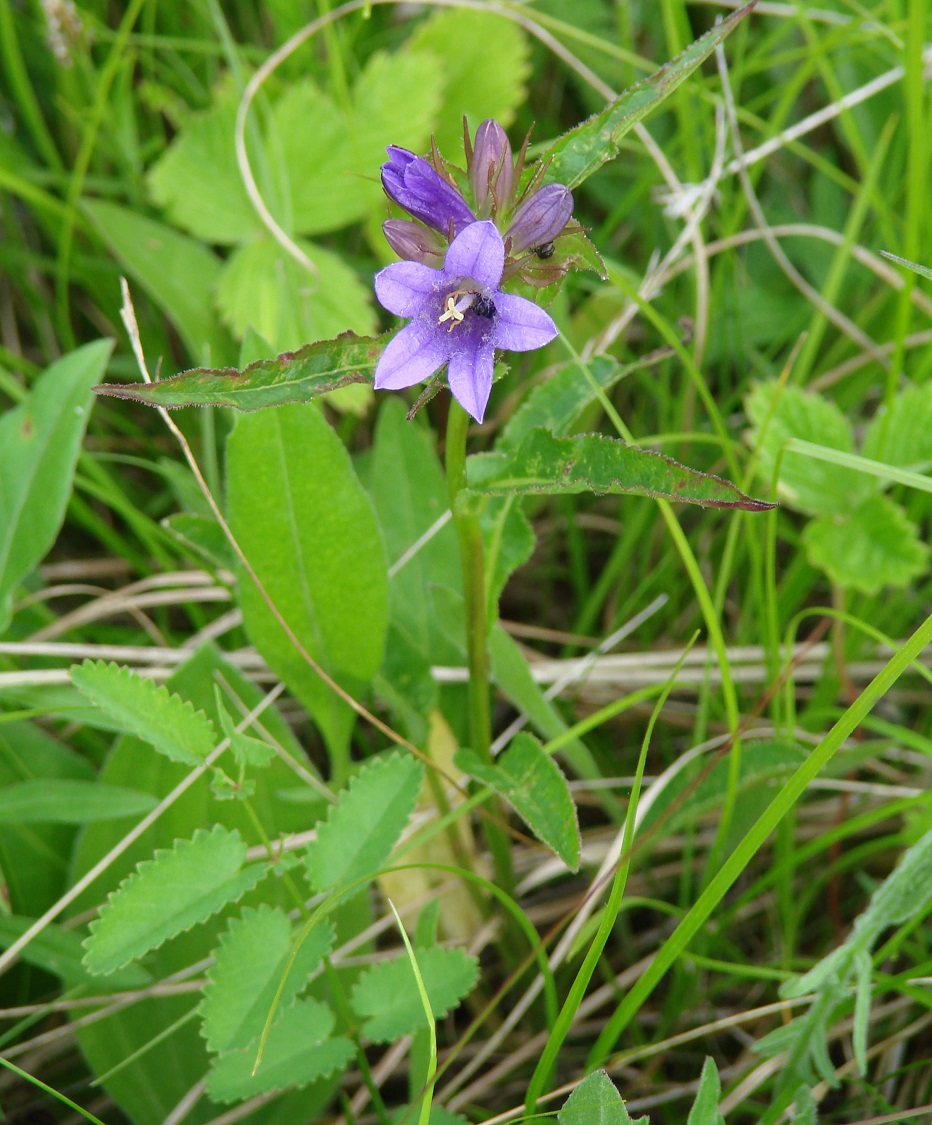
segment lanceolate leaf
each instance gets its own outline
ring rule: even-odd
[[[715,1063],[711,1057],[707,1057],[704,1063],[696,1096],[687,1121],[687,1125],[725,1125],[725,1120],[717,1108],[721,1093],[721,1083]]]
[[[70,675],[77,688],[110,716],[118,721],[125,732],[138,736],[171,760],[198,766],[212,750],[218,741],[213,725],[206,715],[178,696],[170,693],[167,688],[115,664],[88,660],[71,668]]]
[[[260,359],[240,371],[234,368],[213,369],[197,368],[151,384],[102,384],[94,388],[97,393],[138,401],[147,405],[174,408],[192,405],[223,405],[247,412],[288,403],[309,402],[321,395],[352,383],[372,383],[376,363],[386,343],[384,338],[359,337],[348,331],[337,338],[306,345],[296,351],[284,353],[272,359]]]
[[[492,788],[510,803],[535,834],[574,872],[579,866],[580,840],[575,806],[565,779],[558,766],[537,740],[527,733],[519,733],[510,746],[492,766],[482,762],[474,752],[464,749],[455,753],[454,763],[459,769]]]
[[[316,841],[310,845],[306,857],[308,876],[316,890],[325,890],[347,884],[374,871],[384,862],[404,827],[417,799],[423,777],[423,768],[413,756],[394,753],[369,761],[344,790],[326,822],[319,825]]]
[[[63,520],[76,463],[92,403],[91,386],[102,374],[112,346],[108,340],[89,344],[52,364],[36,382],[26,400],[0,418],[0,633],[4,632],[9,616],[9,603],[15,587],[39,563],[53,543]]]
[[[604,1070],[594,1072],[584,1079],[570,1095],[557,1116],[558,1125],[649,1125],[649,1118],[645,1116],[632,1122],[620,1094]]]
[[[192,839],[177,841],[173,850],[158,850],[153,860],[143,861],[110,897],[91,926],[91,932],[85,943],[85,965],[93,974],[106,974],[157,948],[164,942],[205,920],[252,888],[267,872],[266,865],[258,864],[243,868],[246,846],[239,834],[217,825],[212,831],[198,830]]]
[[[362,975],[353,990],[351,1001],[354,1012],[364,1021],[361,1033],[373,1041],[387,1043],[427,1025],[426,1016],[417,987],[414,970],[407,956],[402,956],[376,965]],[[476,959],[460,949],[445,949],[435,946],[416,950],[418,968],[430,1001],[432,1014],[436,1020],[445,1016],[474,986],[478,972]]]
[[[750,3],[729,16],[651,76],[627,90],[600,112],[558,139],[552,147],[542,154],[542,161],[551,160],[544,182],[557,182],[574,189],[602,165],[617,156],[622,137],[673,92],[714,50],[752,9],[754,4]]]
[[[0,788],[0,825],[45,822],[80,824],[141,814],[150,810],[157,802],[151,794],[138,790],[83,780],[57,779],[34,779]]]
[[[732,485],[715,476],[689,469],[660,454],[635,447],[604,435],[590,434],[561,439],[544,429],[536,428],[528,432],[515,452],[483,454],[469,458],[467,465],[469,490],[483,494],[496,495],[511,493],[627,493],[714,507],[761,511],[771,509],[774,505],[748,497]]]

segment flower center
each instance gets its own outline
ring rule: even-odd
[[[495,306],[492,298],[472,290],[460,288],[448,294],[444,302],[444,310],[438,318],[438,325],[449,321],[449,332],[453,330],[457,325],[463,322],[466,313],[470,310],[487,320],[491,320],[495,314]]]

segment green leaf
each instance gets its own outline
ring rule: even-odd
[[[852,1041],[854,1053],[860,1075],[865,1076],[867,1072],[867,1044],[870,1020],[872,989],[872,975],[873,969],[871,957],[866,949],[858,949],[854,956],[854,967],[857,982]]]
[[[601,111],[561,137],[541,155],[541,161],[552,161],[544,177],[545,182],[557,182],[574,189],[606,162],[619,155],[621,138],[664,101],[686,78],[690,76],[751,10],[754,4],[748,4],[724,19],[651,76],[628,89]]]
[[[844,452],[853,452],[853,437],[850,423],[834,403],[794,386],[785,386],[774,381],[756,386],[745,400],[747,413],[753,425],[751,441],[757,452],[756,468],[760,478],[770,486],[779,461],[778,491],[781,499],[804,513],[829,515],[849,510],[861,498],[873,489],[873,484],[866,475],[783,448],[789,439],[795,438]]]
[[[487,610],[490,621],[497,620],[499,599],[508,580],[515,571],[530,559],[536,543],[536,536],[522,509],[517,496],[494,496],[484,507],[481,518],[481,525],[486,554]]]
[[[374,1042],[387,1043],[427,1025],[427,1018],[419,993],[413,967],[407,956],[403,955],[390,960],[381,962],[362,974],[352,991],[351,1004],[354,1011],[363,1022],[362,1034]],[[474,987],[478,974],[478,961],[460,948],[448,949],[435,946],[416,950],[418,968],[428,996],[433,1017],[440,1020],[461,1001]]]
[[[304,234],[331,231],[363,218],[384,199],[377,171],[386,158],[385,148],[392,144],[418,151],[426,147],[439,103],[443,82],[440,60],[427,53],[377,53],[370,58],[352,90],[352,104],[346,113],[309,81],[295,84],[281,97],[272,114],[283,162],[288,174],[294,230]],[[312,131],[306,127],[309,121],[316,123]]]
[[[275,749],[269,743],[237,730],[223,703],[219,687],[215,691],[217,709],[223,734],[230,742],[230,747],[240,767],[258,769],[268,766],[275,757]]]
[[[100,988],[100,982],[92,980],[83,964],[82,935],[49,922],[23,949],[19,955],[23,961],[58,976],[66,987]],[[106,982],[109,991],[142,988],[153,982],[151,974],[139,966],[129,966],[120,971],[113,973]],[[7,948],[33,925],[35,918],[0,913],[0,948]]]
[[[238,833],[217,825],[210,831],[198,829],[191,840],[178,840],[172,850],[157,850],[153,860],[143,861],[109,898],[90,927],[90,934],[85,942],[85,965],[93,974],[106,974],[127,964],[208,918],[255,886],[268,872],[265,864],[256,864],[242,868],[247,848]]]
[[[431,434],[415,421],[406,420],[404,404],[398,396],[389,396],[381,403],[367,473],[367,484],[381,528],[389,561],[394,566],[450,508],[445,476]],[[460,589],[462,580],[453,521],[447,523],[405,563],[390,579],[390,595],[393,624],[413,646],[435,664],[451,664],[456,658],[432,614],[425,592],[432,582]]]
[[[417,800],[423,778],[423,767],[413,756],[395,752],[366,762],[340,795],[326,821],[318,825],[316,840],[309,845],[305,859],[308,877],[315,890],[322,891],[347,885],[377,870],[385,861],[405,826]]]
[[[516,24],[491,13],[462,9],[438,12],[425,21],[409,40],[408,49],[416,53],[428,53],[440,61],[444,81],[442,110],[435,124],[434,131],[439,148],[449,155],[462,150],[462,117],[466,115],[473,130],[486,118],[495,118],[506,127],[513,120],[515,112],[525,99],[525,87],[531,71],[529,46],[525,35]]]
[[[222,1053],[247,1047],[260,1037],[272,1006],[277,1002],[282,1012],[302,990],[333,944],[334,930],[326,920],[314,928],[300,947],[292,963],[288,965],[295,937],[292,926],[284,911],[262,904],[258,909],[246,908],[241,917],[232,920],[217,949],[199,1010],[203,1021],[202,1031],[210,1051]]]
[[[196,711],[190,703],[169,692],[167,688],[114,663],[87,661],[68,670],[76,687],[95,704],[120,723],[122,728],[147,742],[170,760],[198,766],[211,752],[219,740],[212,724],[203,712]]]
[[[149,811],[157,802],[150,794],[129,788],[110,786],[97,782],[78,780],[50,780],[45,779],[20,782],[0,789],[0,824],[17,824],[39,822],[50,822],[68,824],[82,824],[100,820],[139,815]]]
[[[534,737],[522,731],[491,766],[481,761],[472,750],[459,749],[454,756],[454,764],[461,770],[491,788],[507,800],[539,839],[543,842],[574,872],[579,866],[580,840],[576,809],[565,778],[554,760]]]
[[[112,203],[88,199],[80,205],[128,277],[140,285],[163,311],[181,336],[193,361],[218,364],[229,362],[235,354],[232,341],[220,323],[213,309],[213,293],[222,271],[222,262],[210,248],[164,224]],[[199,195],[213,195],[200,189]]]
[[[588,1075],[572,1092],[557,1116],[558,1125],[650,1125],[649,1118],[645,1116],[632,1121],[618,1091],[604,1070],[600,1070]]]
[[[899,467],[927,472],[932,464],[932,382],[917,386],[911,386],[895,396],[889,411],[882,405],[868,426],[861,452],[866,457]]]
[[[235,148],[235,124],[239,93],[230,81],[215,93],[215,103],[207,110],[190,114],[174,139],[148,174],[148,186],[155,201],[165,209],[172,223],[184,228],[202,242],[212,244],[233,244],[263,232],[262,223],[247,193],[238,167]],[[253,146],[249,146],[251,163],[263,198],[273,203],[282,195],[281,176],[272,163],[256,158]]]
[[[321,395],[353,383],[372,383],[375,367],[385,345],[385,338],[363,338],[347,333],[337,339],[317,342],[269,360],[258,360],[241,371],[233,368],[197,368],[151,384],[103,384],[93,388],[97,393],[141,402],[147,405],[173,408],[191,405],[221,405],[247,412],[290,403],[307,403]]]
[[[372,507],[353,470],[347,451],[318,409],[297,406],[239,417],[227,445],[229,526],[273,603],[311,656],[350,692],[362,693],[381,665],[388,622],[388,590],[384,551]],[[267,662],[306,706],[328,742],[332,753],[341,753],[356,715],[318,676],[297,651],[248,575],[240,573],[239,597],[247,633]]]
[[[721,1091],[721,1084],[716,1065],[711,1057],[707,1057],[704,1062],[697,1092],[687,1120],[687,1125],[726,1125],[725,1120],[718,1108]]]
[[[21,580],[30,573],[50,549],[63,522],[77,460],[93,400],[91,388],[101,377],[112,347],[111,341],[98,341],[78,349],[52,364],[36,381],[25,400],[0,418],[0,603],[0,635],[9,623],[11,596]]]
[[[803,531],[803,541],[810,564],[825,571],[835,585],[876,595],[884,586],[904,587],[926,570],[928,549],[918,536],[918,530],[899,506],[887,497],[875,494],[863,499],[852,511],[833,517],[826,516],[812,521]]]
[[[205,562],[209,568],[235,570],[236,559],[225,533],[215,518],[188,512],[178,512],[163,519],[160,524],[199,562]]]
[[[903,266],[925,278],[932,279],[932,269],[923,265],[918,264],[884,250],[880,250],[880,255]]]
[[[932,829],[907,849],[896,868],[873,893],[869,906],[855,922],[853,937],[860,942],[872,945],[881,932],[889,926],[901,924],[932,908]]]
[[[238,338],[250,327],[270,342],[275,350],[299,348],[307,342],[325,340],[348,330],[364,334],[375,331],[377,324],[371,305],[371,289],[363,284],[338,255],[305,242],[297,244],[316,268],[313,275],[267,235],[246,243],[236,249],[226,264],[217,288],[217,304],[224,321]]]
[[[333,1014],[325,1004],[308,998],[283,1011],[273,1025],[265,1045],[262,1060],[254,1076],[252,1072],[256,1059],[256,1047],[226,1053],[215,1061],[207,1077],[207,1091],[212,1100],[231,1103],[271,1091],[302,1087],[346,1065],[356,1052],[352,1042],[344,1038],[328,1038],[334,1024]]]
[[[546,430],[533,428],[525,437],[516,451],[474,455],[467,460],[468,487],[473,492],[491,495],[538,493],[625,493],[698,504],[704,506],[760,511],[769,510],[773,505],[750,498],[720,478],[689,469],[660,454],[635,447],[604,435],[588,434],[570,438],[558,438]]]

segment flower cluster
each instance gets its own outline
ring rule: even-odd
[[[515,160],[508,138],[498,121],[486,120],[477,129],[473,145],[465,128],[466,173],[447,165],[434,147],[430,160],[393,145],[387,149],[389,159],[380,170],[385,194],[413,218],[387,220],[382,226],[387,241],[403,261],[386,267],[375,278],[376,295],[387,310],[412,320],[389,344],[376,369],[375,388],[399,389],[423,381],[447,364],[450,390],[475,420],[482,421],[491,388],[495,349],[524,351],[542,347],[558,334],[551,317],[531,301],[503,291],[502,286],[514,278],[539,288],[557,283],[578,257],[572,248],[560,249],[561,237],[582,232],[572,219],[573,198],[568,188],[555,183],[540,185],[547,168],[539,166],[519,192],[528,140]]]

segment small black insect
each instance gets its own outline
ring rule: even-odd
[[[486,319],[492,319],[496,311],[495,306],[491,298],[479,295],[474,302],[472,307],[476,314]]]
[[[555,249],[553,241],[549,241],[535,248],[535,252],[539,259],[544,260],[548,259],[553,256]]]

